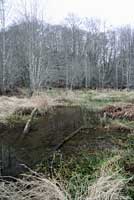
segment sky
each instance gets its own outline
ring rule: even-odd
[[[79,16],[80,17],[94,17],[99,18],[106,21],[110,24],[116,26],[118,26],[128,24],[134,24],[134,0],[37,0],[37,2],[41,4],[40,9],[41,7],[45,15],[46,20],[51,23],[57,23],[55,24],[61,23],[65,20],[63,20],[67,15],[69,13],[73,13]],[[27,3],[34,0],[9,0],[12,5],[12,17],[15,16],[15,18],[18,17],[18,13],[20,14],[21,7],[22,3],[19,2],[26,1]]]
[[[54,22],[60,22],[69,12],[73,12],[81,17],[93,17],[100,18],[100,19],[108,21],[110,24],[115,25],[121,25],[125,24],[134,23],[134,0],[49,0],[47,6],[47,13],[49,20],[53,21]]]

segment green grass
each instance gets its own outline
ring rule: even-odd
[[[26,123],[29,117],[30,116],[25,116],[14,114],[12,114],[12,115],[6,118],[6,122],[10,128],[13,128],[20,124],[22,125]]]
[[[67,191],[71,196],[71,200],[79,200],[81,196],[83,200],[85,195],[87,195],[88,187],[94,184],[103,176],[112,176],[116,173],[116,177],[119,180],[126,180],[126,185],[123,191],[123,195],[131,197],[131,199],[134,199],[134,176],[133,172],[131,168],[134,167],[134,134],[130,134],[125,137],[124,143],[121,149],[115,150],[106,150],[95,152],[84,151],[77,154],[66,160],[62,156],[62,154],[58,153],[54,154],[51,164],[51,176],[59,181],[63,183]],[[38,170],[43,172],[50,176],[50,166],[47,165],[42,162],[42,164],[38,166]]]
[[[93,107],[97,109],[99,109],[107,105],[123,103],[134,103],[134,91],[130,91],[122,90],[123,91],[117,90],[72,90],[74,91],[59,89],[52,89],[44,92],[50,97],[54,98],[60,96],[64,96],[67,100],[70,94],[71,96],[72,94],[71,102],[72,100],[72,104],[76,104],[88,106]]]
[[[134,102],[133,99],[134,101],[134,92],[118,91],[100,91],[102,92],[98,91],[87,91],[82,93],[82,92],[77,95],[81,97],[80,98],[81,103],[89,106],[89,105],[95,108],[101,108],[105,106],[114,104],[123,103],[129,103]]]

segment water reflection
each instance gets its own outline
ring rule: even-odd
[[[15,176],[19,173],[21,172],[21,166],[19,161],[17,160],[15,152],[15,149],[9,145],[5,144],[1,142],[0,145],[0,175],[3,176]]]

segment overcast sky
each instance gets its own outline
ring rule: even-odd
[[[110,24],[117,25],[129,23],[134,23],[134,0],[49,0],[48,3],[47,7],[48,7],[47,13],[49,18],[53,21],[62,21],[63,17],[65,17],[66,16],[68,12],[73,12],[77,14],[82,17],[88,16],[86,17],[94,16],[99,18],[108,20]]]
[[[42,3],[42,7],[46,16],[48,21],[52,23],[61,23],[68,13],[72,13],[72,12],[81,17],[96,17],[106,21],[110,24],[117,26],[118,25],[131,24],[129,23],[134,24],[134,0],[38,0],[37,2],[41,1],[40,2]],[[19,10],[19,7],[17,1],[20,1],[20,0],[14,0],[10,0],[13,5],[14,11],[12,11],[12,16],[16,11],[14,10]],[[25,2],[28,2],[32,0],[28,0]],[[26,0],[21,0],[22,2]]]

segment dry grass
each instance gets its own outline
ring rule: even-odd
[[[19,99],[21,98],[13,97],[9,97],[3,96],[1,97],[0,98],[0,120],[6,120],[4,119],[10,116],[10,115],[14,113],[17,108],[22,107],[34,107],[34,104],[27,98]]]
[[[62,92],[54,94],[54,95],[49,94],[46,92],[44,92],[39,94],[35,94],[30,98],[26,97],[20,98],[14,96],[12,97],[1,96],[0,99],[0,121],[4,121],[7,117],[9,117],[14,113],[23,113],[23,110],[29,113],[33,108],[38,108],[40,112],[44,112],[48,107],[52,107],[52,106],[69,104],[73,102],[78,101],[78,99],[74,92],[68,91],[62,91]]]
[[[86,200],[126,200],[130,199],[129,197],[125,196],[124,195],[122,192],[125,187],[126,183],[126,180],[124,178],[120,177],[118,173],[113,173],[115,174],[104,176],[102,176],[98,179],[96,181],[93,185],[89,186],[88,194],[88,198],[87,196]]]
[[[62,104],[68,104],[66,105],[75,104],[79,104],[80,100],[80,98],[79,93],[78,95],[76,91],[67,90],[62,92],[57,96],[56,96],[55,100],[54,98],[55,103]]]
[[[34,105],[34,107],[39,108],[37,109],[41,112],[39,113],[45,113],[45,112],[48,108],[53,106],[54,105],[54,101],[53,98],[52,98],[45,94],[40,94],[42,95],[36,95],[32,96],[31,101]]]
[[[9,181],[11,182],[4,181],[0,182],[0,199],[7,200],[62,200],[66,199],[66,197],[64,191],[62,191],[58,185],[58,183],[54,181],[51,181],[47,179],[42,175],[36,174],[32,175],[24,175],[23,179],[13,179],[16,181]]]
[[[23,110],[26,110],[26,112],[30,112],[32,109],[37,107],[40,110],[46,109],[47,107],[52,105],[53,103],[52,99],[44,95],[45,96],[34,96],[30,98],[25,98],[27,97],[22,98],[12,97],[8,97],[4,96],[0,97],[0,121],[4,121],[14,113],[16,113],[22,111],[23,114]]]

